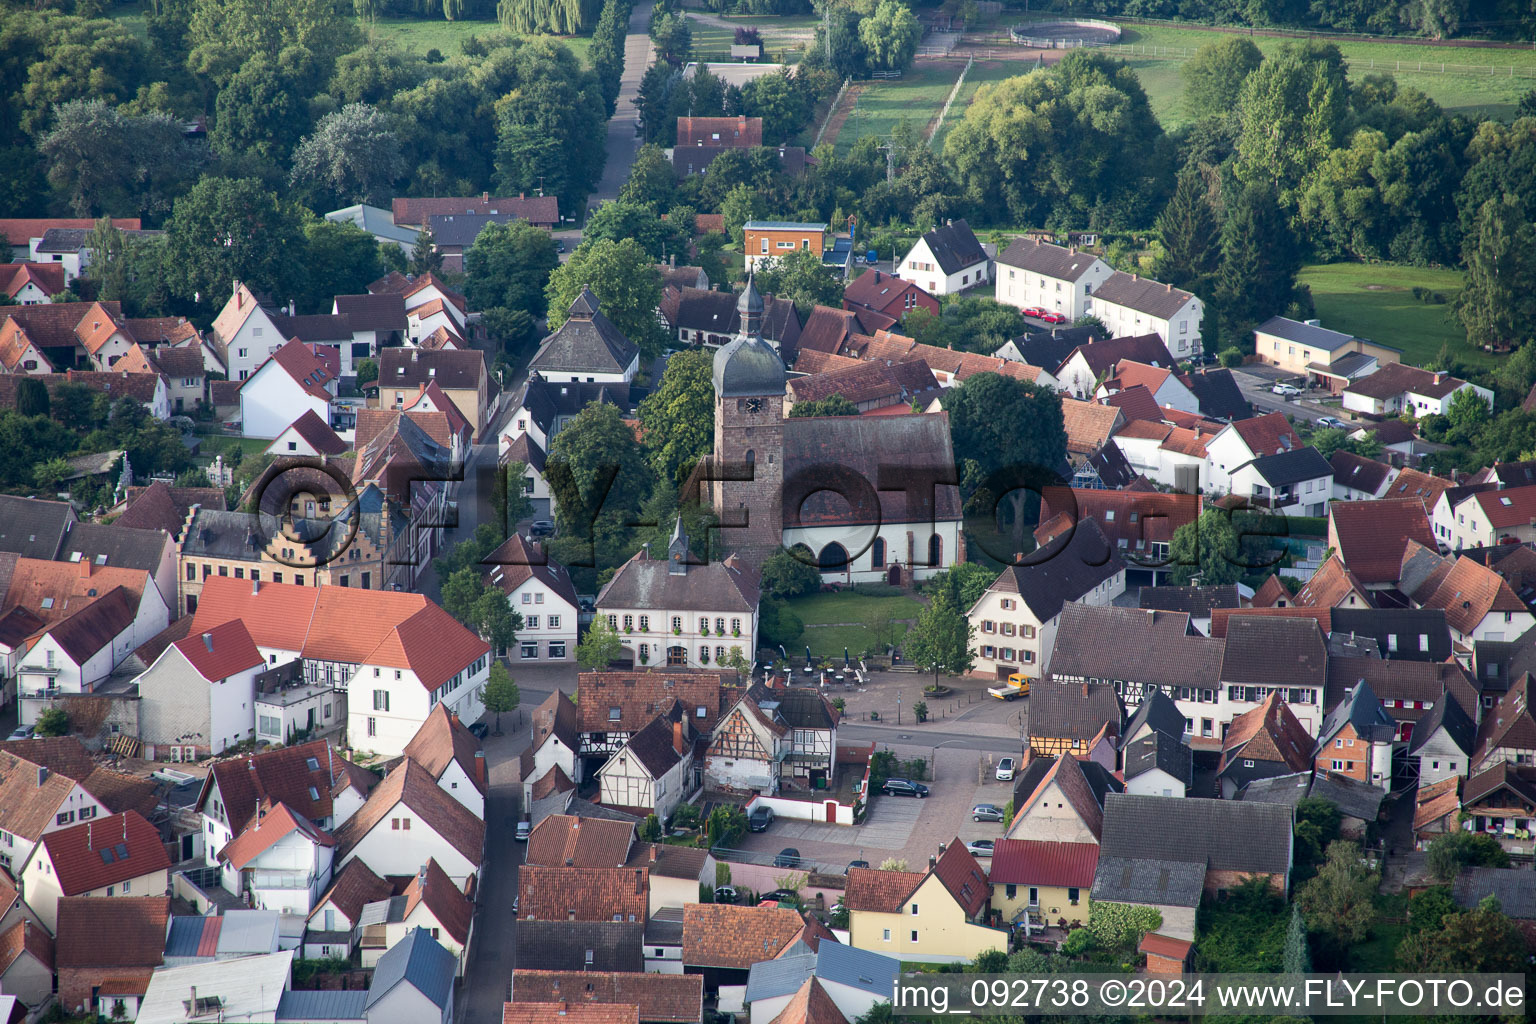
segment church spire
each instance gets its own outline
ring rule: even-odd
[[[688,538],[683,529],[680,515],[675,522],[674,529],[668,546],[669,574],[680,575],[686,574],[689,554]]]
[[[749,276],[745,287],[738,301],[741,334],[748,338],[760,337],[764,303],[761,295],[756,288],[754,280],[755,272],[749,270]]]

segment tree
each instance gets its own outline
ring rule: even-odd
[[[310,123],[305,94],[305,83],[318,84],[319,75],[310,52],[293,46],[273,59],[251,59],[221,86],[214,100],[214,115],[208,133],[209,146],[216,155],[275,180]]]
[[[1214,293],[1229,334],[1235,335],[1287,308],[1295,293],[1295,277],[1301,266],[1300,250],[1270,186],[1261,183],[1242,189],[1230,203],[1220,236],[1221,262]]]
[[[495,660],[490,666],[486,683],[482,689],[481,698],[486,710],[495,714],[495,735],[502,735],[499,722],[500,713],[515,711],[520,704],[520,690],[505,665]]]
[[[677,192],[676,172],[660,147],[650,142],[640,148],[631,167],[629,177],[619,192],[619,202],[640,205],[649,205],[653,210],[660,211],[671,209]]]
[[[1237,117],[1239,123],[1234,170],[1242,182],[1270,186],[1287,208],[1295,204],[1295,191],[1310,170],[1324,161],[1330,152],[1341,144],[1348,119],[1348,85],[1343,57],[1332,44],[1311,43],[1300,46],[1287,43],[1248,75],[1238,96]]]
[[[1212,508],[1204,510],[1195,522],[1186,524],[1175,530],[1169,549],[1169,559],[1172,566],[1172,579],[1178,585],[1189,585],[1198,574],[1201,585],[1220,586],[1236,583],[1243,575],[1246,567],[1238,563],[1238,538],[1230,515],[1223,509]]]
[[[842,306],[843,282],[827,272],[818,255],[808,249],[798,249],[790,253],[759,262],[756,272],[756,283],[760,291],[778,298],[791,300],[804,319],[815,305]]]
[[[541,192],[558,196],[561,209],[580,210],[588,193],[600,178],[605,159],[606,117],[602,90],[592,73],[583,69],[570,49],[547,40],[525,41],[496,65],[505,76],[488,85],[487,99],[494,105],[496,136],[494,159],[497,187],[508,194]]]
[[[916,624],[908,633],[903,645],[906,655],[919,667],[934,672],[934,684],[937,685],[940,672],[956,675],[969,671],[973,664],[972,644],[974,628],[946,593],[937,593],[920,614]]]
[[[865,77],[868,71],[868,51],[860,33],[861,16],[849,6],[832,10],[825,14],[826,28],[818,28],[818,47],[827,49],[829,63],[839,78]]]
[[[712,379],[713,356],[709,350],[676,352],[670,357],[657,389],[640,403],[637,412],[643,431],[642,445],[654,473],[681,487],[698,462],[712,450],[714,425],[714,391]]]
[[[1008,341],[1026,333],[1030,328],[1018,309],[1002,304],[990,296],[962,295],[948,300],[937,317],[920,307],[908,313],[904,320],[902,331],[921,343],[963,351],[990,354]]]
[[[263,292],[283,294],[297,270],[292,255],[301,249],[300,216],[296,206],[281,200],[256,180],[204,177],[185,195],[177,199],[166,227],[169,260],[175,271],[174,287],[181,295],[210,304],[221,302],[229,293],[232,281],[240,280]]]
[[[619,635],[608,623],[606,617],[598,616],[593,621],[588,631],[579,641],[577,647],[577,662],[584,671],[598,671],[607,669],[611,663],[623,656],[623,643]]]
[[[705,824],[706,835],[711,848],[727,848],[747,831],[747,817],[738,806],[721,803],[712,810]]]
[[[407,271],[411,276],[418,276],[428,273],[441,273],[443,261],[442,255],[437,249],[434,236],[428,228],[423,227],[418,233],[412,246],[412,253]]]
[[[603,239],[580,245],[568,261],[553,272],[546,288],[550,331],[556,330],[563,323],[573,302],[583,288],[590,288],[600,301],[602,313],[632,341],[640,347],[643,358],[652,358],[664,349],[668,338],[654,314],[661,297],[660,275],[654,261],[634,239],[617,240]]]
[[[1434,876],[1445,883],[1453,881],[1463,867],[1509,867],[1509,857],[1494,837],[1462,831],[1458,829],[1438,837],[1430,843],[1427,853],[1427,866]]]
[[[293,277],[299,309],[304,312],[322,313],[331,311],[334,296],[365,293],[369,284],[384,274],[380,245],[374,237],[353,223],[324,220],[311,220],[302,227],[305,238],[305,274]]]
[[[388,115],[367,104],[352,103],[321,118],[312,134],[303,139],[294,151],[290,181],[294,186],[311,188],[326,204],[378,203],[391,192],[391,184],[407,170],[400,142]]]
[[[491,501],[496,514],[496,521],[505,535],[510,536],[516,529],[517,524],[533,516],[533,505],[525,490],[527,464],[521,461],[513,461],[497,467],[491,495]]]
[[[339,55],[358,48],[361,33],[350,18],[342,18],[327,0],[192,0],[186,40],[190,50],[188,65],[195,74],[208,76],[221,86],[250,58],[270,59],[290,47],[308,51],[327,75]]]
[[[730,189],[721,202],[720,207],[726,236],[730,239],[743,238],[743,229],[746,222],[764,217],[767,202],[761,192],[745,184],[738,184]]]
[[[1201,47],[1180,71],[1185,83],[1184,97],[1187,110],[1193,119],[1216,115],[1225,115],[1233,109],[1234,99],[1239,96],[1248,77],[1263,62],[1263,54],[1249,39],[1238,36],[1231,36]]]
[[[623,0],[608,0],[604,4],[596,26],[588,53],[592,67],[601,88],[607,115],[611,118],[615,111],[624,66],[626,34],[631,7]]]
[[[1478,210],[1474,228],[1464,242],[1463,257],[1467,268],[1463,287],[1456,297],[1454,310],[1466,331],[1469,344],[1480,347],[1518,346],[1536,336],[1536,230],[1514,196],[1506,195],[1499,199],[1488,199]]]
[[[784,599],[797,597],[816,592],[820,588],[821,578],[813,553],[804,544],[797,544],[794,549],[779,548],[763,561],[760,572],[762,589],[773,598]]]
[[[64,195],[77,217],[127,212],[158,213],[169,209],[175,193],[195,174],[203,156],[186,141],[179,120],[167,114],[129,115],[100,101],[75,100],[56,108],[52,128],[39,140],[38,149],[45,162],[49,182]]]
[[[55,706],[50,706],[39,713],[35,725],[35,735],[41,737],[51,737],[68,735],[69,727],[69,716],[63,708]]]
[[[1298,801],[1295,809],[1294,842],[1294,862],[1298,882],[1306,880],[1323,858],[1328,847],[1339,838],[1341,813],[1337,805],[1327,800],[1309,797]]]
[[[1397,952],[1400,969],[1422,972],[1467,973],[1522,972],[1526,969],[1523,937],[1517,925],[1502,911],[1497,898],[1489,894],[1473,910],[1445,914],[1437,930],[1414,933],[1404,939]]]
[[[808,86],[808,78],[784,68],[777,72],[756,78],[741,89],[741,107],[748,116],[762,117],[763,121],[763,140],[767,145],[788,143],[792,137],[808,124],[814,111],[815,98]]]
[[[1286,936],[1283,958],[1284,973],[1295,975],[1310,973],[1312,968],[1305,921],[1299,904],[1293,908]]]
[[[834,394],[822,399],[807,400],[795,403],[791,408],[789,415],[793,418],[840,416],[859,416],[859,408],[841,394]]]
[[[692,48],[692,33],[687,19],[678,13],[668,13],[657,19],[653,19],[650,34],[655,43],[655,51],[657,59],[678,68],[687,61]]]
[[[548,33],[554,35],[576,35],[590,27],[597,16],[599,5],[593,0],[498,0],[497,15],[503,27],[512,32],[522,34]]]
[[[1155,227],[1163,243],[1163,251],[1154,269],[1158,278],[1186,290],[1201,291],[1217,268],[1220,252],[1218,245],[1218,223],[1208,197],[1208,188],[1200,170],[1192,165],[1186,165],[1179,175],[1173,195],[1158,217]]]
[[[22,375],[17,379],[15,411],[22,416],[48,416],[50,409],[50,397],[43,381],[28,375]]]
[[[65,479],[73,472],[73,468],[68,460],[63,458],[53,458],[37,462],[33,468],[33,479],[40,490],[54,494]]]
[[[637,241],[656,262],[665,262],[668,256],[686,255],[692,234],[691,227],[661,220],[656,207],[627,202],[621,199],[603,204],[588,220],[583,230],[583,242],[601,239],[621,240],[631,238]]]
[[[865,48],[869,65],[876,70],[903,71],[914,58],[922,30],[910,8],[896,0],[881,0],[873,14],[859,22],[859,36]]]
[[[593,567],[618,564],[633,550],[627,546],[639,510],[651,488],[653,479],[631,431],[614,405],[593,403],[585,407],[551,442],[545,473],[562,528],[561,537],[551,544],[551,551],[566,567]]]
[[[1355,843],[1339,839],[1328,846],[1325,860],[1315,876],[1297,891],[1297,904],[1317,931],[1330,937],[1343,949],[1363,941],[1371,932],[1375,918],[1374,896],[1380,881],[1380,873],[1368,868],[1363,864],[1360,847]]]
[[[997,578],[997,572],[980,563],[972,562],[960,562],[930,578],[923,587],[930,594],[945,593],[956,609],[968,610],[978,601]]]
[[[356,363],[356,383],[359,388],[378,380],[379,368],[377,361],[371,358],[365,358]]]
[[[548,232],[522,220],[501,224],[486,224],[464,255],[464,294],[471,308],[483,310],[498,307],[525,312],[534,317],[542,316],[546,308],[545,290],[551,273],[559,266],[559,257],[554,240]]]

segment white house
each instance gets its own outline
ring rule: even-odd
[[[1177,375],[1172,367],[1159,367],[1122,359],[1116,366],[1111,377],[1103,381],[1096,390],[1095,397],[1100,399],[1138,385],[1145,386],[1160,409],[1170,408],[1196,415],[1200,413],[1199,400]]]
[[[618,569],[596,598],[597,613],[607,616],[610,627],[618,631],[636,666],[711,667],[726,664],[734,650],[750,663],[757,648],[759,583],[756,571],[735,557],[695,564],[678,519],[665,562],[643,549]]]
[[[491,566],[486,575],[486,582],[504,592],[512,609],[522,617],[523,625],[518,632],[517,659],[527,661],[574,661],[578,632],[578,598],[570,575],[563,565],[549,556],[542,546],[515,534],[482,561]]]
[[[750,1024],[769,1024],[782,1013],[803,985],[812,978],[847,1021],[855,1021],[880,1004],[891,1002],[900,970],[900,960],[839,942],[822,941],[814,953],[792,953],[754,964],[748,976],[745,999],[750,1009]]]
[[[1190,748],[1177,736],[1153,730],[1123,746],[1125,792],[1143,795],[1184,797],[1192,780],[1192,754]]]
[[[308,917],[302,948],[304,958],[314,959],[350,957],[360,933],[362,913],[368,904],[393,896],[393,886],[377,875],[361,860],[353,860],[344,868],[334,872],[330,888],[326,891]]]
[[[0,373],[11,374],[48,374],[57,372],[52,363],[16,321],[8,319],[0,327]]]
[[[248,286],[236,279],[231,297],[212,323],[211,336],[215,350],[221,355],[228,380],[244,381],[264,362],[284,345],[286,340],[275,316],[262,306]]]
[[[414,875],[426,861],[435,859],[456,887],[463,889],[469,877],[479,873],[484,850],[486,826],[474,813],[438,786],[428,771],[409,759],[401,761],[373,791],[365,805],[335,832],[337,867],[344,868],[354,859],[361,860],[379,877]]]
[[[264,453],[275,456],[332,457],[348,451],[351,446],[341,439],[323,416],[312,407],[307,409],[280,432],[266,448]]]
[[[973,629],[977,672],[1002,677],[1015,673],[1037,678],[1047,674],[1061,611],[1071,602],[1109,606],[1125,589],[1125,564],[1096,521],[1089,517],[1022,560],[1006,567],[966,614]]]
[[[1477,727],[1453,695],[1447,692],[1435,701],[1429,712],[1415,724],[1407,751],[1408,760],[1417,764],[1421,789],[1453,777],[1466,777],[1470,774],[1471,760],[1476,747]]]
[[[0,752],[0,809],[4,810],[0,823],[0,865],[13,877],[19,877],[38,843],[46,834],[83,822],[102,819],[110,813],[109,809],[78,783],[66,776],[16,754]]]
[[[434,708],[420,730],[404,750],[404,757],[417,763],[436,779],[440,788],[482,820],[485,812],[485,794],[488,784],[485,756],[473,734],[441,704]]]
[[[931,295],[953,294],[987,283],[991,279],[990,262],[984,249],[964,219],[950,221],[925,233],[902,260],[898,272],[899,277],[918,284]]]
[[[1206,465],[1207,444],[1216,434],[1197,429],[1181,428],[1165,423],[1135,420],[1118,429],[1111,440],[1134,471],[1155,483],[1184,494],[1199,493]]]
[[[589,289],[584,288],[569,308],[566,322],[545,338],[530,361],[529,370],[551,381],[567,381],[593,383],[630,383],[639,369],[639,348],[601,313],[599,302]]]
[[[1528,544],[1536,540],[1536,484],[1497,490],[1481,490],[1463,497],[1450,508],[1448,517],[1450,533],[1447,543],[1452,550],[1512,543]],[[1439,505],[1450,505],[1450,492],[1444,492],[1437,504],[1436,519],[1439,523]]]
[[[441,332],[460,339],[463,333],[463,319],[451,302],[445,299],[431,299],[408,308],[406,313],[407,327],[407,347],[419,346]]]
[[[446,326],[454,335],[462,337],[467,323],[466,301],[463,295],[449,288],[432,273],[429,272],[414,279],[402,293],[408,315],[414,313],[421,326],[429,328],[422,334],[411,333],[411,338],[418,341],[438,326]]]
[[[1374,500],[1384,496],[1389,486],[1400,472],[1399,468],[1378,460],[1365,458],[1341,448],[1336,451],[1330,460],[1333,470],[1332,500]]]
[[[1206,493],[1221,494],[1232,490],[1232,474],[1260,457],[1284,453],[1304,447],[1300,437],[1283,414],[1274,412],[1227,424],[1204,444],[1207,452],[1202,483]]]
[[[1116,368],[1127,361],[1155,368],[1173,368],[1176,364],[1175,358],[1161,338],[1154,334],[1145,333],[1140,335],[1115,337],[1100,341],[1092,341],[1076,346],[1054,370],[1056,389],[1082,400],[1091,399],[1101,382],[1115,375]]]
[[[364,1008],[367,1024],[449,1024],[454,1015],[454,981],[457,959],[421,928],[411,929],[406,937],[389,949],[376,965]]]
[[[1438,585],[1413,594],[1413,601],[1420,608],[1438,608],[1444,611],[1454,640],[1465,645],[1478,641],[1508,641],[1520,637],[1536,623],[1536,618],[1507,582],[1493,570],[1470,558],[1457,557],[1440,578]]]
[[[1306,446],[1281,453],[1261,456],[1233,470],[1230,477],[1230,493],[1247,499],[1254,505],[1287,515],[1325,517],[1332,494],[1333,469],[1331,465],[1314,447]]]
[[[336,397],[338,382],[327,366],[302,342],[296,339],[283,345],[252,374],[245,378],[239,390],[243,433],[248,437],[276,438],[305,411],[311,411],[326,424],[331,423],[331,406]]]
[[[280,1019],[279,1004],[288,990],[295,952],[291,949],[229,959],[216,959],[154,970],[133,1019],[141,1024],[181,1024],[188,1021],[217,1020],[269,1024]]]
[[[521,463],[523,467],[521,483],[522,492],[534,506],[535,513],[539,518],[553,519],[555,508],[554,496],[545,475],[548,455],[530,433],[522,432],[506,447],[498,458],[498,464],[503,468],[515,463]]]
[[[246,898],[252,908],[277,911],[281,916],[306,918],[330,884],[334,844],[332,836],[286,805],[263,800],[254,817],[236,837],[219,851],[222,887],[234,895]]]
[[[1181,360],[1198,358],[1202,350],[1200,329],[1203,312],[1202,302],[1190,293],[1163,283],[1116,271],[1101,282],[1087,298],[1085,312],[1101,319],[1112,338],[1154,333],[1161,337],[1174,356]]]
[[[21,699],[20,716],[22,724],[32,725],[54,695],[90,693],[144,641],[165,626],[162,618],[159,627],[146,629],[138,623],[139,608],[151,608],[151,601],[137,602],[126,588],[117,586],[71,614],[49,625],[20,659],[17,668],[17,689]],[[156,595],[154,603],[164,615],[164,605]]]
[[[214,577],[204,581],[191,632],[197,633],[232,619],[241,619],[270,665],[300,657],[307,682],[322,683],[347,693],[348,734],[351,746],[389,756],[400,754],[439,702],[464,721],[478,721],[484,710],[480,695],[490,665],[489,646],[422,595],[336,586],[312,587]]]
[[[51,933],[57,930],[57,908],[60,898],[78,896],[122,897],[164,895],[168,892],[170,859],[156,829],[136,811],[131,810],[45,834],[18,876],[28,904]]]
[[[685,716],[675,721],[659,714],[647,725],[629,736],[623,746],[597,771],[602,804],[642,815],[654,814],[665,821],[678,803],[688,797],[696,787],[694,781],[693,732]]]
[[[997,301],[1021,309],[1043,309],[1061,314],[1070,322],[1090,312],[1090,295],[1114,273],[1106,263],[1092,254],[1019,237],[997,259],[995,297]]]
[[[202,633],[189,635],[170,644],[138,678],[140,739],[159,750],[175,746],[185,761],[220,754],[232,746],[250,741],[255,737],[255,676],[266,667],[266,661],[240,620],[229,621]]]
[[[419,870],[402,894],[371,903],[364,907],[359,922],[362,930],[361,962],[364,967],[375,967],[387,951],[405,939],[413,929],[421,928],[457,959],[457,972],[461,977],[467,965],[469,943],[473,929],[474,903],[448,877],[434,859],[429,861]]]
[[[1444,415],[1455,395],[1463,391],[1471,391],[1492,410],[1495,396],[1491,390],[1441,372],[1432,372],[1402,363],[1390,363],[1380,367],[1376,372],[1351,382],[1342,392],[1343,409],[1375,417],[1395,417],[1406,413],[1416,418],[1433,414]]]
[[[738,701],[716,724],[705,759],[704,776],[709,788],[746,793],[755,792],[772,796],[779,791],[782,765],[793,749],[788,727],[770,711],[765,712],[754,699],[747,697]]]
[[[520,776],[523,787],[523,805],[528,808],[533,802],[532,790],[533,784],[557,768],[570,780],[578,777],[577,759],[581,744],[576,705],[557,689],[532,714],[532,745],[520,756]]]

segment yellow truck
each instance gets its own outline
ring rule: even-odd
[[[1030,691],[1030,681],[1022,673],[1013,673],[1008,678],[1005,685],[988,689],[989,695],[1004,701],[1028,695]]]

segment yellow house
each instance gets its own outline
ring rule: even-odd
[[[996,842],[989,873],[992,890],[992,908],[1000,914],[1003,922],[1010,925],[1027,920],[1032,925],[1065,925],[1075,927],[1088,922],[1090,897],[1099,856],[1099,844],[1087,842],[1056,842],[1036,840],[1002,839]]]
[[[957,837],[931,862],[927,872],[886,871],[855,867],[849,873],[843,901],[850,913],[850,946],[913,962],[944,963],[968,961],[989,950],[1008,952],[1008,932],[985,925],[991,895],[986,873]]]

